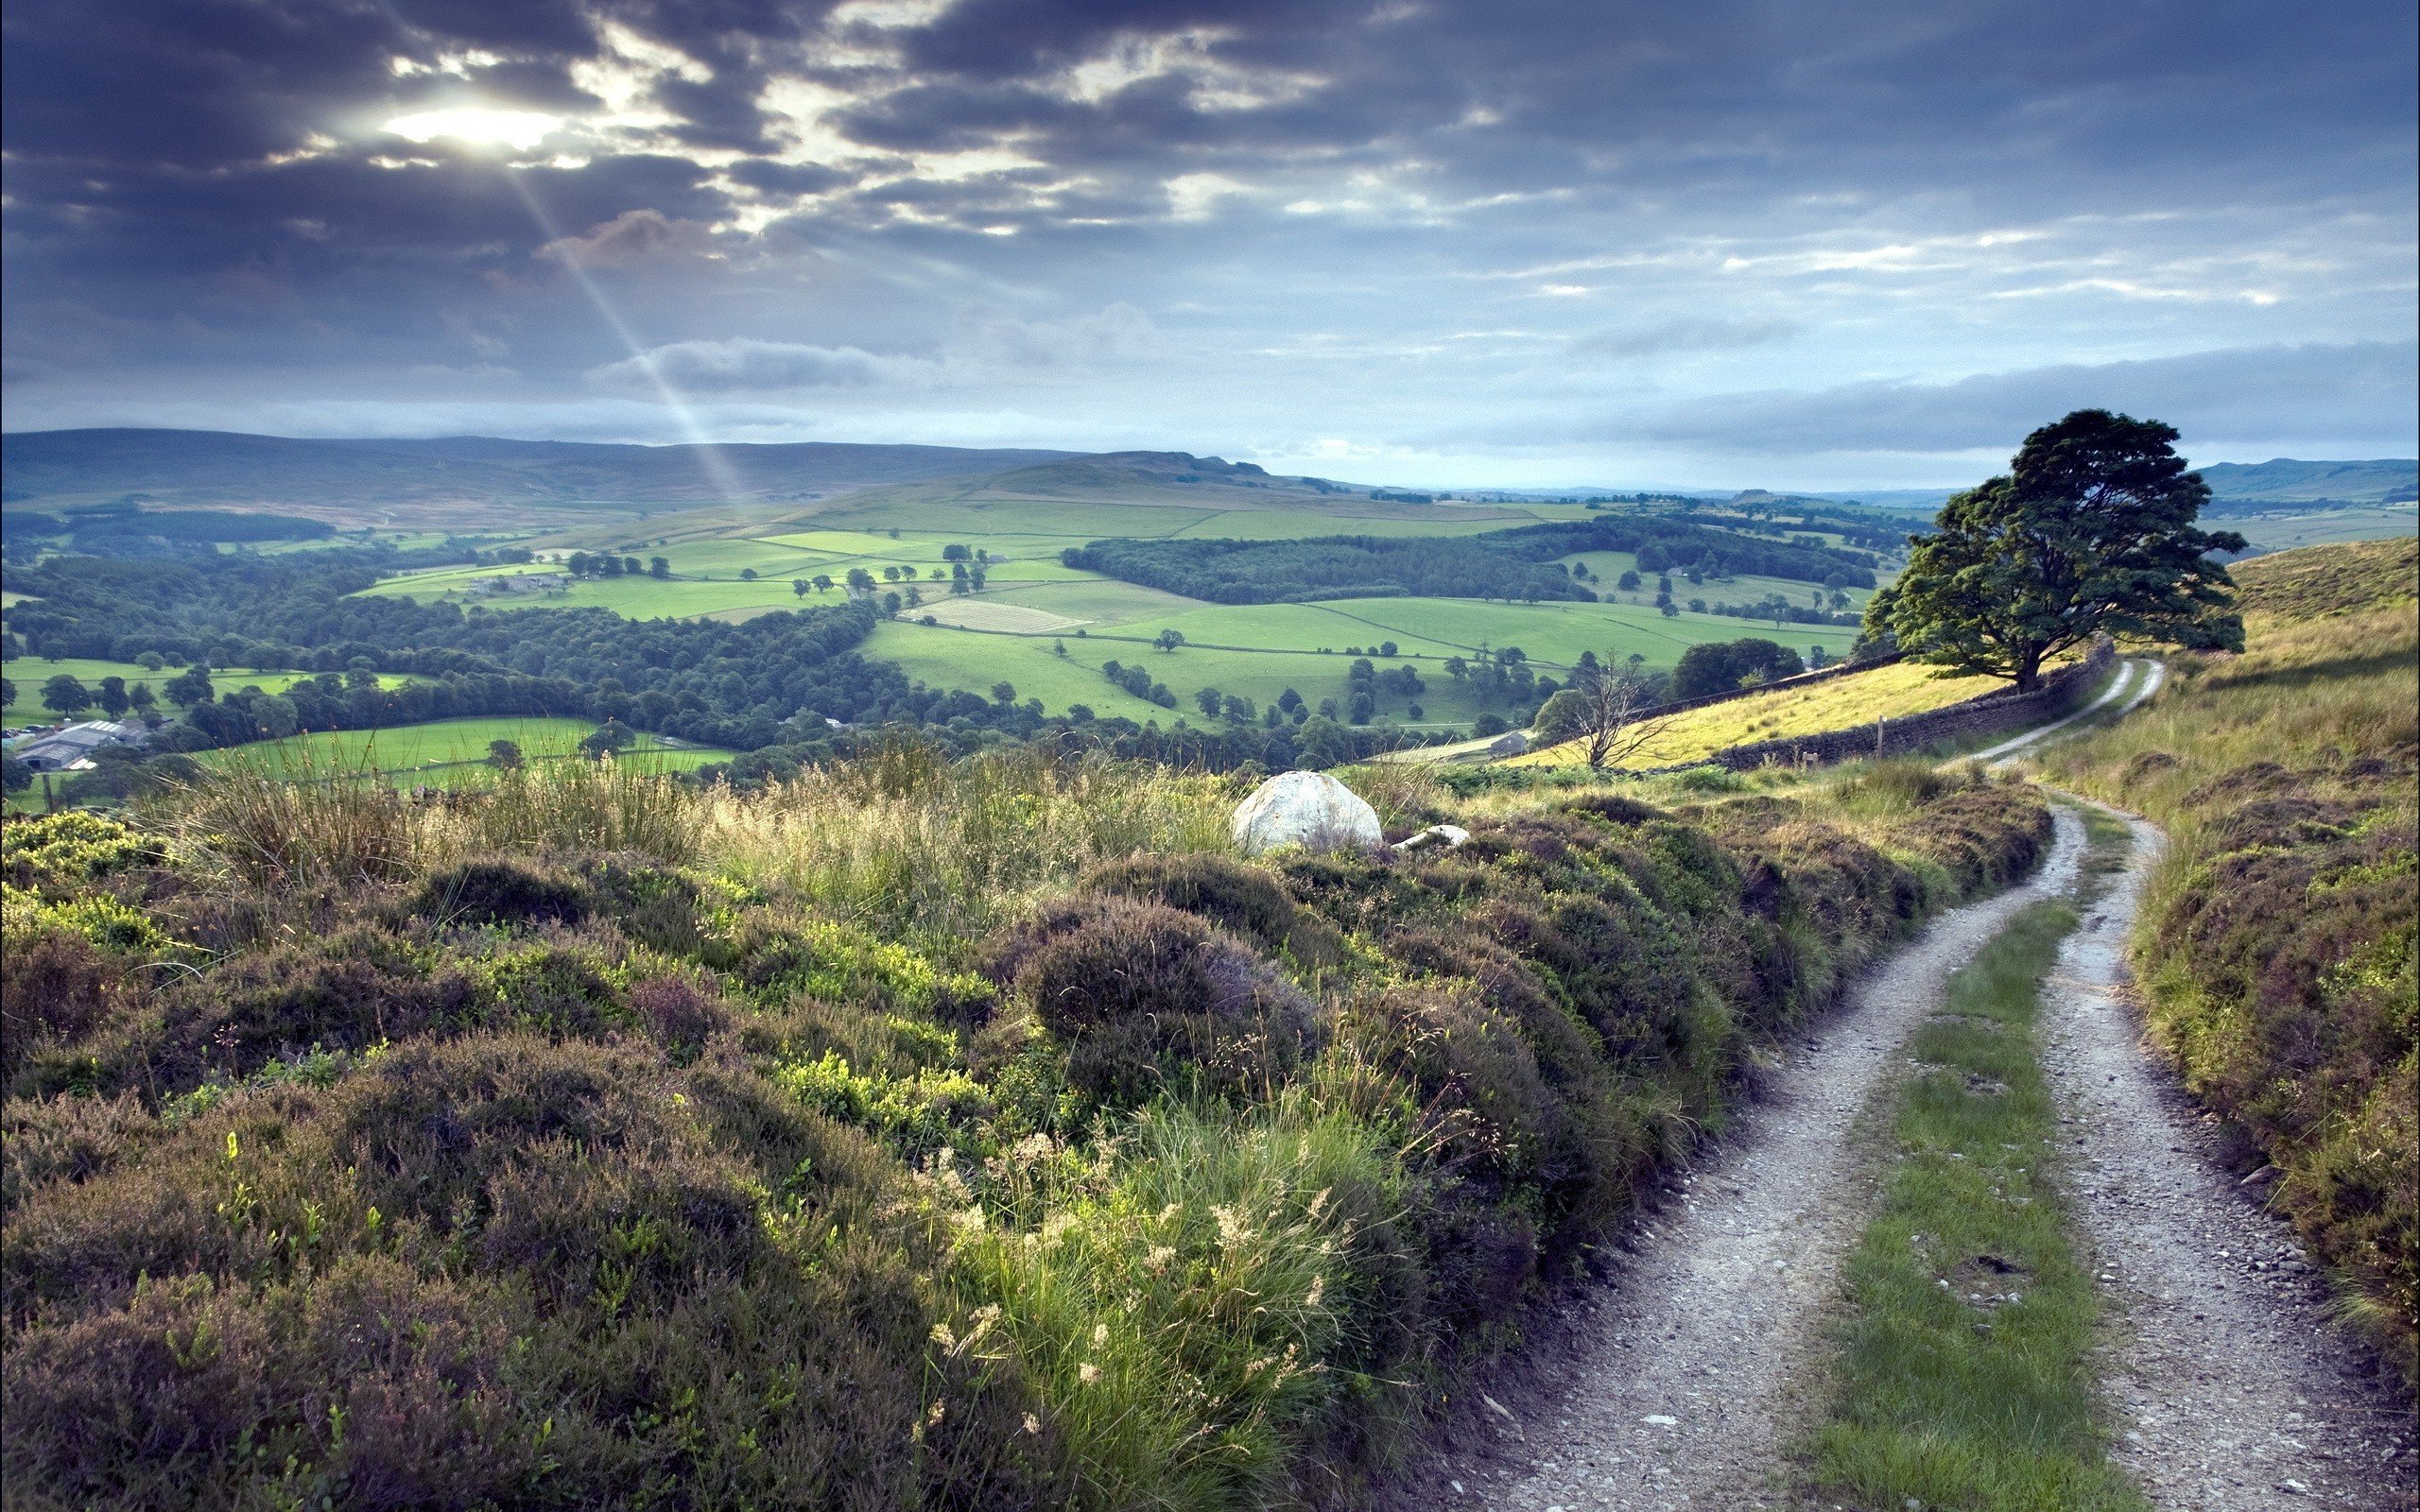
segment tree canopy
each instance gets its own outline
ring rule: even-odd
[[[2103,634],[2200,648],[2241,649],[2242,625],[2232,610],[2231,578],[2211,554],[2245,550],[2244,538],[2232,532],[2204,532],[2193,524],[2211,490],[2173,450],[2179,432],[2165,423],[2086,408],[2031,434],[2008,472],[1949,500],[1929,534],[1912,538],[1910,559],[1895,584],[1872,599],[1865,618],[1869,633],[1888,631],[1910,657],[1962,671],[2012,679],[2022,691],[2035,687],[2047,660]]]

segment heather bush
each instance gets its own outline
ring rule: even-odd
[[[1397,822],[1452,816],[1474,832],[1463,848],[1239,861],[1226,850],[1234,783],[1032,751],[955,762],[900,743],[752,796],[585,767],[388,812],[331,789],[311,804],[233,782],[164,801],[157,832],[11,824],[5,1180],[0,1256],[7,1474],[74,1504],[1234,1507],[1354,1499],[1429,1398],[1518,1336],[1524,1310],[1582,1266],[1647,1181],[1724,1117],[1761,1034],[1828,1005],[1847,972],[1929,908],[2014,870],[2037,829],[2017,791],[1958,789],[1834,809],[1798,789],[1666,811],[1611,793],[1460,809],[1422,776],[1387,797]],[[288,811],[310,820],[279,849],[256,827]]]
[[[1031,1005],[1041,1025],[1064,1052],[1067,1085],[1098,1108],[1133,1108],[1164,1093],[1269,1097],[1300,1062],[1314,1037],[1313,1005],[1302,992],[1238,942],[1178,909],[1114,899],[1078,898],[1007,931],[988,954],[987,971]]]

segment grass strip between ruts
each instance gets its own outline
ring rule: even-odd
[[[2066,902],[2044,902],[2023,911],[1950,982],[1944,1009],[1909,1041],[1913,1070],[1896,1091],[1891,1132],[1898,1156],[1885,1179],[1881,1207],[1846,1263],[1847,1314],[1834,1333],[1838,1352],[1824,1414],[1805,1443],[1807,1476],[1825,1501],[1875,1507],[2135,1512],[2147,1503],[2108,1460],[2093,1356],[2099,1299],[2049,1163],[2058,1108],[2041,1075],[2033,1032],[2043,984],[2078,916]],[[2094,824],[2096,859],[2108,865],[2111,825]]]

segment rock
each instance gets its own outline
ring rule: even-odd
[[[1447,823],[1429,826],[1395,845],[1393,849],[1399,851],[1408,851],[1442,843],[1448,848],[1460,847],[1469,839],[1469,831]]]
[[[1249,853],[1261,853],[1283,846],[1299,845],[1317,850],[1347,846],[1375,848],[1384,842],[1375,810],[1337,779],[1320,772],[1295,771],[1274,776],[1264,782],[1236,809],[1232,825],[1233,837]]]

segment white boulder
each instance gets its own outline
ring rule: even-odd
[[[1236,841],[1248,853],[1259,853],[1291,844],[1321,850],[1348,846],[1374,848],[1383,843],[1380,822],[1373,807],[1338,780],[1322,772],[1291,771],[1268,779],[1236,809],[1231,827]]]
[[[1470,838],[1469,832],[1461,827],[1449,824],[1436,824],[1428,827],[1395,844],[1393,850],[1400,851],[1409,851],[1439,844],[1448,848],[1458,848]]]

